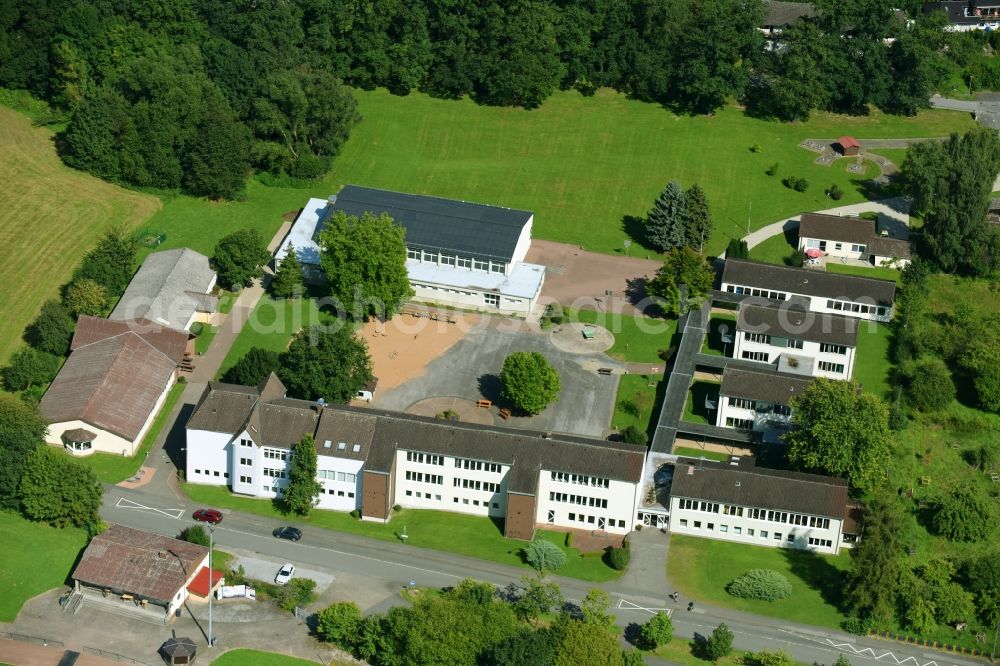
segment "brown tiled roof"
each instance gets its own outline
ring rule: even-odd
[[[848,492],[845,480],[832,477],[753,467],[737,466],[711,461],[680,459],[675,467],[670,492],[671,496],[702,500],[750,507],[801,513],[844,520],[847,510]]]
[[[307,402],[282,398],[266,402],[260,401],[249,419],[248,429],[252,438],[258,445],[278,448],[291,449],[307,434],[315,434],[319,414]]]
[[[66,430],[63,434],[64,438],[70,441],[76,441],[81,442],[88,441],[92,441],[97,438],[97,434],[82,428],[75,428],[77,429]]]
[[[849,148],[853,147],[860,148],[861,144],[853,137],[845,135],[838,138],[837,143],[843,148]]]
[[[875,221],[871,220],[814,213],[803,213],[800,218],[799,231],[799,238],[811,238],[839,242],[867,245],[875,235]]]
[[[174,362],[135,333],[129,332],[78,348],[72,352],[41,400],[39,408],[45,419],[50,423],[80,420],[129,440],[135,440],[173,375],[177,366]]]
[[[774,307],[748,304],[743,303],[738,312],[737,331],[748,331],[781,337],[856,347],[860,320],[855,317],[847,317],[814,312],[791,306],[782,306]]]
[[[864,277],[824,272],[745,260],[727,259],[721,282],[823,298],[857,301],[867,298],[879,305],[890,306],[894,301],[896,286],[894,282]]]
[[[792,398],[802,394],[812,381],[810,378],[773,371],[751,371],[728,366],[724,371],[719,395],[732,397],[766,401],[788,406]]]
[[[868,243],[868,252],[873,255],[884,257],[890,257],[902,259],[910,259],[913,253],[913,246],[912,241],[887,237],[876,236]]]
[[[138,335],[177,364],[183,359],[190,337],[187,332],[165,327],[146,319],[124,320],[112,320],[86,315],[80,315],[71,344],[71,350],[131,331]]]
[[[111,589],[168,604],[209,554],[207,547],[119,525],[114,524],[91,541],[72,574],[73,579],[92,586]]]

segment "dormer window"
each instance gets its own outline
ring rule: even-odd
[[[353,447],[352,451],[355,453],[359,453],[361,450],[361,445],[359,444],[354,444]]]
[[[338,451],[345,451],[346,449],[346,443],[344,442],[339,442],[337,448]]]

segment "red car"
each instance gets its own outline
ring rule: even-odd
[[[222,521],[223,517],[222,513],[220,511],[213,509],[199,509],[194,512],[193,515],[194,520],[202,522],[206,522],[214,524],[217,524]]]

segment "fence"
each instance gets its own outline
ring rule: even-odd
[[[125,663],[132,664],[136,666],[151,666],[150,664],[127,656],[97,648],[87,646],[83,646],[83,652],[97,656],[104,657]]]
[[[64,647],[64,645],[61,641],[44,637],[18,633],[8,632],[0,632],[0,636],[12,640],[33,643],[45,646]]]

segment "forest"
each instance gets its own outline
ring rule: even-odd
[[[470,97],[483,105],[536,107],[557,89],[574,88],[587,95],[605,86],[680,113],[710,114],[732,99],[743,101],[751,114],[788,121],[806,118],[813,108],[863,115],[871,105],[898,114],[913,114],[944,81],[973,66],[984,45],[975,38],[944,33],[940,16],[920,16],[909,25],[891,0],[816,0],[817,16],[801,19],[771,44],[760,30],[766,15],[764,0],[499,0],[472,2],[451,0],[61,0],[0,2],[0,87],[27,90],[50,103],[68,123],[59,144],[65,162],[109,180],[136,187],[170,189],[213,198],[237,197],[252,170],[303,180],[322,176],[360,118],[349,88],[383,87],[400,96],[416,89],[441,98]]]

